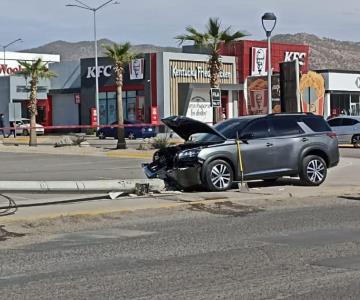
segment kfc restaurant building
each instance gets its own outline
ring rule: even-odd
[[[209,80],[210,74],[208,70],[208,55],[165,52],[144,54],[144,58],[133,60],[125,69],[123,80],[123,90],[122,94],[124,119],[132,121],[136,120],[145,123],[159,124],[161,118],[172,115],[182,114],[206,122],[212,123],[212,109],[210,105],[210,89]],[[111,60],[102,56],[98,59],[99,73],[99,117],[101,125],[110,124],[117,120],[117,100],[115,76]],[[220,79],[222,87],[222,102],[224,116],[233,117],[238,115],[238,93],[242,86],[237,84],[236,73],[236,62],[234,57],[223,56],[223,69],[220,74]],[[95,119],[93,115],[95,107],[95,75],[94,58],[81,59],[80,122],[85,125]]]
[[[259,114],[264,114],[268,113],[267,80],[267,69],[268,65],[267,58],[267,42],[263,41],[241,40],[232,43],[228,45],[224,45],[221,50],[222,55],[235,57],[236,61],[236,73],[237,83],[243,86],[243,90],[240,90],[238,97],[238,115]],[[273,69],[272,86],[273,112],[280,110],[280,86],[279,79],[280,63],[299,59],[300,73],[306,73],[308,70],[309,45],[286,44],[271,42],[271,64]],[[189,53],[199,53],[204,51],[193,46],[184,46],[183,51]]]
[[[267,73],[268,69],[267,54],[267,42],[263,41],[242,40],[234,43],[223,48],[221,53],[224,55],[231,55],[237,57],[237,68],[239,83],[244,85],[244,91],[239,93],[239,114],[242,115],[264,113],[268,113],[267,94]],[[280,63],[299,59],[300,73],[307,73],[308,67],[309,45],[284,44],[275,42],[271,44],[271,63],[273,76],[272,79],[272,96],[273,100],[272,107],[273,111],[276,112],[280,109],[280,90],[279,81]],[[263,101],[258,110],[259,105],[257,100],[260,95]]]

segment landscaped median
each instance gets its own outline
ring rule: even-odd
[[[152,159],[153,155],[156,150],[138,150],[127,149],[123,150],[111,150],[107,152],[106,151],[106,156],[109,157],[127,158],[140,159]]]

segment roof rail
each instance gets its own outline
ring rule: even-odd
[[[284,112],[280,113],[273,113],[266,115],[269,116],[285,115],[314,115],[313,113],[309,112]]]

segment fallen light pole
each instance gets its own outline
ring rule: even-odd
[[[144,192],[160,192],[165,189],[165,185],[163,181],[159,179],[138,179],[134,180],[99,180],[77,181],[0,181],[0,193],[4,192],[11,193],[22,193],[26,192],[51,193],[99,193],[103,192],[109,194],[111,198],[115,198],[122,194],[136,193],[137,191]]]

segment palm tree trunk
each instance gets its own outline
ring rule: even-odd
[[[212,57],[211,57],[209,61],[210,71],[210,87],[213,88],[219,88],[220,84],[219,83],[219,75],[221,64],[216,58]],[[213,125],[214,125],[219,122],[222,118],[220,113],[221,111],[221,107],[213,107]]]
[[[124,126],[123,128],[124,123],[123,112],[122,92],[122,79],[120,84],[117,84],[117,112],[118,124],[119,126],[117,132],[117,149],[126,149],[125,135]],[[122,73],[121,76],[122,78]]]
[[[31,87],[30,98],[30,105],[29,109],[30,115],[30,133],[29,146],[37,146],[36,124],[37,102],[37,83],[36,79],[32,79],[30,87]]]

